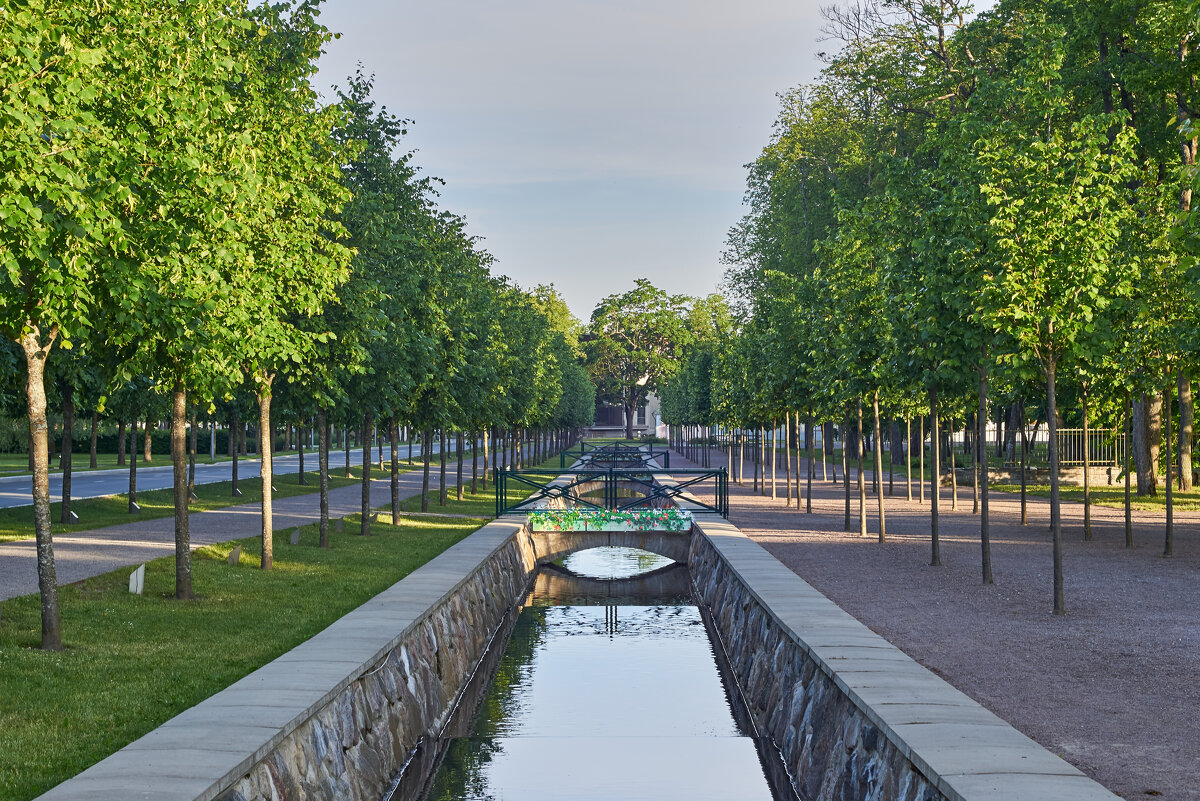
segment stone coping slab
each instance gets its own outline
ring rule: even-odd
[[[288,735],[391,652],[429,614],[461,586],[489,558],[523,528],[524,521],[500,520],[487,524],[310,639],[39,797],[47,801],[110,801],[144,799],[159,801],[209,801],[266,756]]]
[[[1120,801],[1117,796],[1029,738],[924,667],[833,603],[728,521],[697,516],[695,529],[711,543],[733,574],[800,648],[925,777],[951,801]]]

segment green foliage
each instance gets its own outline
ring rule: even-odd
[[[617,402],[625,411],[628,422],[649,393],[656,390],[677,372],[684,349],[695,338],[687,323],[689,299],[683,296],[671,296],[645,279],[637,279],[634,289],[604,298],[593,311],[585,345],[588,367],[601,398]]]

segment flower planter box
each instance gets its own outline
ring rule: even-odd
[[[611,520],[607,521],[589,521],[587,531],[631,531],[642,528],[635,525],[633,521],[627,520]]]
[[[552,510],[536,512],[530,515],[530,523],[532,531],[645,531],[686,532],[692,529],[692,518],[689,512],[636,512],[620,513],[612,512],[563,510],[557,514]]]

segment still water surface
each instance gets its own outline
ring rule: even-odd
[[[546,571],[551,583],[541,580],[521,611],[477,718],[452,739],[427,797],[432,801],[557,801],[561,799],[644,799],[658,801],[768,801],[773,798],[753,739],[735,720],[699,610],[687,598],[686,568],[644,552],[611,547],[582,552],[564,560],[565,571]],[[652,578],[619,582],[652,570]]]

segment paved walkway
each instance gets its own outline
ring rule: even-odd
[[[135,565],[174,553],[174,520],[172,516],[150,520],[135,520],[127,524],[54,536],[56,574],[60,587],[125,566]],[[216,510],[193,513],[190,517],[190,541],[193,548],[231,540],[260,536],[261,526],[260,504],[256,502]],[[37,592],[36,555],[34,539],[0,544],[0,601]],[[275,499],[273,503],[274,529],[276,533],[319,521],[319,493]],[[361,511],[361,485],[355,485],[329,491],[330,517],[335,519]],[[421,493],[422,470],[418,468],[399,474],[400,496],[406,498]],[[390,504],[390,477],[371,481],[371,507],[376,508]],[[440,466],[432,464],[430,477],[431,491],[436,491]],[[447,484],[456,485],[455,462],[447,462]],[[470,462],[464,465],[464,480],[470,480]],[[431,500],[431,508],[436,509],[436,500]]]
[[[1162,559],[1164,514],[1134,511],[1136,548],[1124,548],[1123,510],[1093,507],[1094,542],[1082,541],[1082,505],[1063,504],[1066,616],[1053,616],[1048,500],[1029,497],[1029,526],[1019,525],[1019,497],[993,493],[990,498],[994,586],[981,585],[979,519],[972,512],[971,487],[959,488],[959,512],[949,512],[949,489],[943,489],[941,532],[943,567],[930,567],[929,504],[905,501],[903,481],[896,482],[897,497],[886,499],[888,543],[877,543],[876,498],[868,496],[869,537],[843,532],[844,487],[814,480],[814,514],[785,507],[781,469],[778,500],[754,494],[749,485],[731,485],[731,521],[848,612],[1014,726],[1127,799],[1168,798],[1177,801],[1200,800],[1200,762],[1195,745],[1200,741],[1200,536],[1200,513],[1176,513],[1175,558]],[[672,466],[694,466],[673,453]],[[725,465],[724,459],[714,450],[713,466]]]
[[[79,499],[126,494],[128,489],[128,467],[112,469],[77,471],[72,474],[72,498]],[[173,468],[167,455],[160,454],[157,462],[149,464],[138,462],[137,481],[139,492],[173,487]],[[6,508],[32,505],[32,477],[27,474],[0,477],[0,508]],[[195,484],[205,484],[231,480],[233,460],[206,463],[204,454],[200,454],[196,463]],[[272,466],[275,474],[297,473],[299,466],[299,454],[293,452],[275,455]],[[238,459],[239,481],[258,478],[262,460],[254,455]],[[49,477],[51,502],[61,501],[62,472],[52,472]],[[345,465],[345,450],[331,450],[330,455],[331,471]],[[317,451],[305,451],[305,467],[307,471],[315,470],[318,458]],[[362,448],[351,450],[350,461],[356,467],[362,463]],[[399,449],[401,459],[408,459],[409,449],[406,444]],[[413,444],[412,451],[414,458],[422,453],[421,445]],[[439,443],[435,442],[431,453],[439,453]],[[385,446],[385,457],[390,459],[390,446]]]

